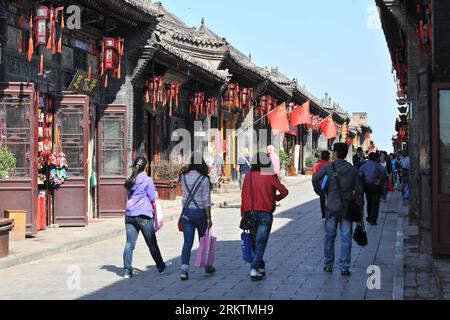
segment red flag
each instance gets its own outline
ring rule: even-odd
[[[286,105],[284,102],[268,115],[269,120],[272,130],[277,130],[280,132],[285,132],[283,133],[289,132],[290,128],[289,127],[289,122],[287,116]]]
[[[310,110],[310,101],[307,101],[306,103],[292,111],[291,114],[291,118],[290,122],[291,126],[296,126],[302,124],[312,124],[312,122]]]
[[[336,127],[331,115],[330,115],[321,122],[320,127],[325,136],[328,140],[333,138],[337,137],[337,132]]]

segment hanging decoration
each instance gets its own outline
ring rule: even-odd
[[[422,55],[424,55],[426,64],[428,60],[428,56],[431,52],[432,38],[432,6],[431,1],[419,1],[417,4],[416,11],[418,19],[416,28],[416,32],[418,40],[419,52]]]
[[[158,76],[153,78],[145,81],[146,92],[144,97],[145,103],[151,103],[153,108],[153,112],[157,111],[156,110],[156,106],[159,102],[159,104],[163,104],[164,100],[164,88],[163,81],[162,77]]]
[[[243,113],[245,112],[245,108],[251,109],[253,108],[254,92],[253,88],[242,88],[240,92],[240,101],[241,109]]]
[[[65,27],[64,18],[64,7],[55,7],[40,6],[35,9],[35,12],[30,14],[29,21],[29,38],[27,58],[29,63],[31,63],[34,52],[41,47],[51,50],[52,54],[62,54],[62,34]],[[20,15],[20,21],[19,23],[21,31],[18,50],[20,54],[23,52],[23,41],[24,17]],[[44,76],[44,53],[41,49],[39,64],[39,75]]]
[[[100,74],[101,76],[105,75],[104,83],[104,87],[107,88],[108,82],[109,72],[113,73],[112,74],[112,78],[121,79],[121,66],[122,58],[124,51],[124,39],[120,38],[113,38],[109,37],[103,39],[101,43],[101,51],[100,58],[101,56],[100,67]]]
[[[259,111],[257,111],[257,115],[263,117],[263,116],[268,114],[271,111],[277,107],[277,100],[272,98],[270,95],[264,95],[266,96],[261,96],[259,102]]]
[[[59,188],[68,178],[67,171],[68,165],[67,161],[66,156],[63,152],[53,152],[49,157],[48,163],[50,167],[49,176],[49,182],[52,188],[55,189]]]
[[[165,85],[165,92],[164,94],[165,100],[163,103],[166,107],[168,102],[169,105],[169,117],[171,117],[173,113],[173,104],[175,103],[176,108],[178,108],[179,85],[179,84],[175,82],[172,82],[172,83]]]
[[[347,141],[348,133],[348,127],[347,123],[344,123],[341,127],[341,137],[342,141]]]
[[[179,85],[177,82],[173,82],[164,84],[162,76],[157,76],[145,81],[145,86],[144,103],[151,103],[152,105],[153,112],[155,112],[157,108],[157,104],[163,107],[169,107],[169,116],[171,117],[173,114],[173,105],[177,108],[179,107]]]
[[[227,106],[228,106],[228,111],[232,113],[232,110],[236,108],[239,109],[241,108],[241,103],[240,95],[239,84],[235,83],[229,83],[223,97],[222,101],[222,105]]]
[[[213,97],[206,100],[206,114],[209,115],[216,117],[218,116],[218,112],[219,108],[218,99],[215,97]]]
[[[397,83],[397,90],[398,88],[397,96],[400,98],[406,98],[406,93],[408,74],[408,65],[406,55],[406,49],[402,48],[398,48],[400,49],[395,49],[391,51],[391,53],[393,64],[392,72],[395,73],[395,80]]]
[[[195,117],[198,121],[200,113],[201,114],[205,114],[205,93],[203,92],[196,92],[190,99],[190,113],[195,113],[196,117]]]
[[[323,118],[317,115],[312,115],[312,119],[310,128],[314,131],[318,132],[320,129],[320,124],[323,120]]]

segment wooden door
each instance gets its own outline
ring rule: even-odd
[[[433,213],[432,217],[433,233],[433,254],[441,254],[450,255],[450,157],[450,83],[444,84],[433,84],[432,114],[432,209]]]
[[[120,217],[124,216],[124,210],[126,205],[127,199],[126,191],[124,185],[127,176],[126,159],[126,152],[127,148],[126,139],[127,128],[126,115],[126,106],[108,105],[99,108],[98,139],[98,171],[99,175],[98,196],[98,217],[103,218]]]
[[[0,217],[4,217],[4,210],[27,210],[26,225],[26,231],[27,235],[33,235],[37,233],[36,222],[37,198],[37,126],[37,109],[34,104],[34,88],[33,84],[20,83],[0,83],[0,146],[5,147],[15,155],[16,159],[16,168],[9,178],[4,180],[0,180]]]
[[[54,192],[54,223],[60,226],[84,226],[87,224],[88,198],[88,149],[89,133],[88,129],[89,123],[89,97],[82,95],[64,95],[59,103],[55,119],[60,136],[61,148],[67,157],[68,167],[67,171],[69,178],[60,188]]]

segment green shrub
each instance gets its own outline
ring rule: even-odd
[[[5,148],[4,147],[0,147],[0,180],[9,178],[9,175],[15,170],[16,166],[16,160],[15,155]]]
[[[278,154],[280,159],[280,165],[282,169],[287,169],[289,166],[290,168],[291,162],[292,160],[290,155],[283,150],[279,150],[275,152],[279,153]]]
[[[315,158],[314,154],[310,154],[306,157],[305,162],[305,166],[308,168],[313,168],[317,161],[316,156]]]

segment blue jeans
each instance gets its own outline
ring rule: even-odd
[[[340,267],[341,271],[345,271],[350,270],[351,258],[352,234],[352,222],[347,219],[337,218],[336,215],[337,212],[332,211],[328,209],[326,222],[325,225],[325,266],[333,267],[335,262],[335,241],[337,234],[337,227],[338,223],[340,224],[341,242],[341,248]]]
[[[199,239],[205,235],[207,228],[207,217],[205,209],[194,209],[184,208],[181,219],[182,226],[184,238],[184,242],[182,252],[182,269],[186,271],[188,270],[190,262],[191,251],[193,246],[195,236],[195,232],[197,229],[198,233]]]
[[[132,263],[133,253],[139,233],[142,232],[147,245],[159,271],[165,270],[165,264],[161,255],[160,250],[158,246],[155,232],[153,224],[153,219],[143,216],[137,217],[125,217],[126,231],[126,245],[124,251],[123,257],[124,263],[124,269],[128,271],[128,272],[132,272]]]
[[[252,264],[252,269],[258,270],[258,268],[265,269],[265,263],[263,259],[266,248],[269,238],[273,222],[273,214],[268,212],[254,212],[256,219],[256,226],[254,229],[250,230],[252,238],[252,245],[254,253],[254,258]]]

